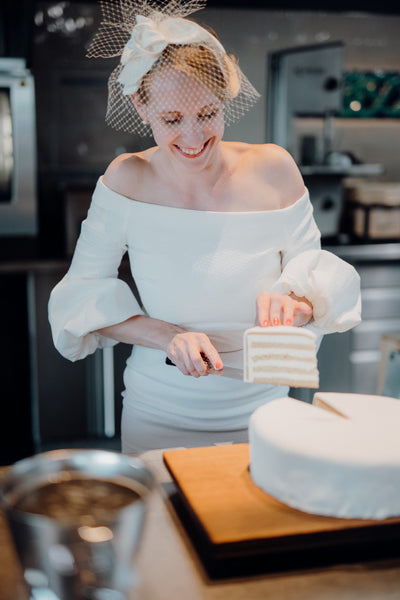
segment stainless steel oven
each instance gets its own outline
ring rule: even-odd
[[[0,58],[0,236],[35,236],[37,232],[36,145],[36,132],[34,79],[23,58]]]

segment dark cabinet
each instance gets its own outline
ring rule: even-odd
[[[0,351],[2,384],[0,389],[3,410],[0,463],[7,464],[36,452],[65,444],[101,444],[107,436],[118,438],[120,430],[122,375],[126,360],[130,352],[130,346],[120,344],[105,358],[103,350],[82,360],[71,363],[60,355],[54,346],[48,321],[48,302],[51,290],[62,277],[68,268],[68,262],[56,261],[13,265],[0,268],[0,305],[3,318]],[[104,370],[111,358],[112,364],[112,390],[104,386]]]
[[[0,337],[0,394],[2,415],[0,421],[1,425],[0,442],[0,464],[4,465],[29,455],[33,453],[34,447],[33,434],[31,424],[32,417],[30,400],[31,396],[30,362],[28,318],[26,307],[26,279],[23,275],[13,273],[0,277],[0,312],[1,316]]]

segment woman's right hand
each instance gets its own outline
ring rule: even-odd
[[[123,322],[97,330],[97,333],[115,340],[131,344],[142,345],[149,348],[160,349],[166,352],[168,357],[180,370],[183,374],[198,377],[208,375],[210,367],[220,371],[223,367],[222,359],[206,334],[199,332],[189,332],[181,326],[142,315],[136,315]]]
[[[166,351],[168,357],[179,369],[185,375],[190,375],[197,378],[208,374],[209,367],[203,357],[204,355],[213,369],[220,370],[224,367],[219,354],[206,334],[199,332],[189,332],[177,333],[171,340],[168,345]]]

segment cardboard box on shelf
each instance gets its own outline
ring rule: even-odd
[[[400,237],[400,182],[370,182],[356,179],[346,182],[346,194],[348,202],[353,214],[353,233],[358,237],[373,240],[380,240],[391,239]]]

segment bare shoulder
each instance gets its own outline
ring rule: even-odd
[[[266,162],[274,162],[275,166],[280,163],[291,160],[294,162],[290,154],[286,150],[279,146],[271,143],[261,144],[254,144],[242,142],[222,142],[222,145],[236,155],[241,159],[252,161],[255,165],[262,164],[265,166]]]
[[[253,145],[248,145],[247,154],[247,158],[251,163],[256,172],[257,176],[267,184],[278,191],[280,208],[284,208],[294,203],[304,195],[305,189],[304,182],[300,172],[291,154],[281,147],[274,144],[255,144]]]
[[[149,158],[148,153],[144,152],[143,153],[121,154],[112,161],[106,170],[102,178],[105,185],[112,190],[134,200],[141,187],[142,182],[149,168]]]

